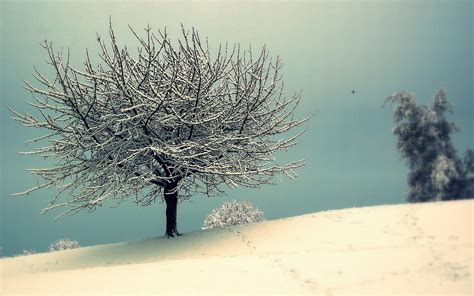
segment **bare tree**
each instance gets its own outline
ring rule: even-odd
[[[272,60],[264,47],[256,56],[251,50],[241,50],[239,45],[220,45],[212,55],[208,42],[202,42],[196,30],[186,31],[182,26],[182,37],[173,44],[165,31],[153,32],[147,27],[142,37],[129,27],[138,42],[138,50],[135,56],[125,47],[120,48],[111,25],[109,31],[110,41],[109,46],[98,36],[100,62],[94,66],[86,49],[85,69],[81,70],[69,64],[69,49],[66,55],[54,52],[52,43],[44,41],[43,46],[48,55],[48,63],[54,69],[55,77],[49,78],[36,69],[34,76],[41,86],[26,83],[26,88],[32,93],[34,101],[28,103],[38,111],[38,116],[16,112],[14,118],[28,127],[40,128],[49,131],[45,136],[29,141],[43,143],[39,147],[24,153],[56,158],[54,167],[29,170],[45,182],[20,194],[25,194],[41,188],[57,188],[57,193],[43,212],[60,207],[67,208],[59,216],[78,213],[82,210],[91,211],[109,200],[115,205],[130,197],[139,205],[148,206],[161,195],[166,203],[166,236],[171,237],[178,234],[176,219],[178,200],[185,200],[195,193],[203,193],[210,196],[222,193],[224,184],[231,188],[239,186],[256,188],[273,180],[282,173],[291,178],[296,176],[294,169],[304,164],[302,160],[281,164],[276,163],[275,153],[289,148],[297,143],[302,130],[284,138],[279,135],[301,125],[311,116],[300,119],[294,119],[294,112],[301,99],[301,93],[285,97],[281,73],[282,64],[279,58]]]

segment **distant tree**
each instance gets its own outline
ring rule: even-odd
[[[49,251],[51,252],[64,250],[73,249],[80,247],[78,241],[69,239],[67,238],[62,238],[64,239],[60,239],[52,243],[49,247]]]
[[[296,144],[302,131],[285,138],[281,135],[303,124],[309,117],[296,120],[294,111],[301,99],[301,93],[285,97],[281,73],[282,64],[279,58],[271,59],[265,47],[256,55],[251,49],[243,51],[239,45],[219,45],[211,55],[209,44],[202,42],[196,30],[188,32],[182,27],[182,38],[173,44],[166,32],[152,33],[148,27],[143,38],[130,28],[139,43],[136,57],[126,47],[120,48],[110,25],[110,48],[101,38],[97,38],[100,47],[99,64],[94,67],[87,52],[84,71],[69,65],[69,50],[66,56],[54,52],[52,43],[45,41],[43,45],[48,55],[48,61],[56,75],[50,78],[35,69],[35,78],[43,88],[26,83],[26,88],[33,94],[34,100],[30,103],[39,115],[15,113],[15,118],[26,126],[49,131],[45,136],[30,141],[45,144],[25,154],[33,154],[57,159],[53,167],[29,170],[45,181],[19,195],[42,188],[57,188],[58,192],[43,212],[60,207],[68,208],[60,215],[77,213],[82,210],[93,211],[109,200],[114,206],[131,197],[137,205],[148,206],[161,196],[166,203],[166,236],[171,237],[178,234],[176,218],[178,202],[200,192],[209,196],[221,193],[223,185],[232,188],[243,186],[255,188],[272,181],[280,173],[292,178],[296,176],[294,170],[304,164],[301,160],[283,164],[275,163],[275,153],[287,149]],[[61,201],[63,191],[70,197]]]
[[[202,229],[204,230],[217,228],[221,228],[232,225],[244,224],[263,221],[264,219],[262,211],[258,209],[253,207],[251,203],[247,201],[243,201],[239,202],[234,200],[230,202],[225,202],[222,206],[211,211],[211,213],[205,218]]]
[[[451,133],[458,130],[456,125],[446,119],[445,112],[451,112],[451,106],[447,100],[445,89],[439,89],[432,102],[426,106],[418,106],[414,93],[398,92],[386,99],[386,103],[392,103],[396,105],[394,112],[394,121],[396,125],[393,132],[397,139],[396,146],[401,155],[405,159],[410,171],[408,177],[408,192],[406,198],[408,202],[421,202],[435,200],[447,200],[471,197],[473,193],[469,174],[472,170],[472,161],[473,157],[472,150],[467,151],[464,164],[460,159],[451,141]]]

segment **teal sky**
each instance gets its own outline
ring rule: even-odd
[[[302,115],[317,111],[299,145],[280,157],[285,160],[306,158],[306,166],[299,170],[300,177],[256,190],[240,189],[227,192],[226,196],[210,199],[199,196],[180,204],[178,211],[178,228],[184,233],[199,230],[206,215],[212,209],[231,199],[248,200],[264,211],[267,220],[330,209],[404,202],[407,170],[395,149],[391,108],[381,106],[386,97],[399,90],[415,91],[420,104],[432,99],[437,88],[446,87],[455,111],[450,118],[462,128],[453,138],[460,154],[468,147],[474,147],[472,133],[474,113],[473,78],[473,1],[453,1],[391,1],[215,2],[194,1],[190,2],[123,1],[119,2],[91,1],[34,1],[0,1],[0,57],[1,215],[0,245],[7,256],[17,254],[26,249],[45,251],[50,243],[58,238],[67,237],[78,240],[83,246],[161,236],[164,232],[164,205],[159,202],[147,208],[139,208],[129,202],[115,209],[101,208],[92,214],[82,213],[57,222],[52,222],[58,212],[39,215],[53,193],[47,190],[35,192],[26,197],[11,197],[12,193],[25,190],[37,182],[24,169],[48,165],[42,159],[20,156],[17,152],[26,150],[25,141],[43,133],[38,130],[30,130],[11,120],[7,106],[23,112],[31,110],[25,102],[31,97],[23,88],[23,80],[32,80],[33,65],[45,70],[45,53],[38,43],[47,38],[58,47],[70,48],[73,63],[81,67],[86,47],[92,53],[97,51],[96,34],[107,36],[109,14],[112,19],[119,42],[133,48],[136,43],[127,27],[128,23],[138,30],[149,24],[155,29],[167,27],[169,33],[177,39],[181,23],[188,28],[192,26],[209,39],[211,49],[227,41],[258,49],[265,43],[272,55],[280,55],[284,63],[283,73],[287,94],[303,89],[303,104],[298,113]],[[310,229],[297,229],[315,236]]]

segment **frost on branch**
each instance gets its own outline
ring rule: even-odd
[[[28,141],[39,146],[24,154],[56,159],[53,167],[29,170],[45,182],[20,194],[26,194],[39,188],[56,188],[58,193],[43,212],[56,208],[67,208],[62,214],[74,214],[82,210],[91,211],[108,201],[117,206],[125,199],[131,198],[139,205],[149,205],[166,190],[171,201],[175,192],[179,192],[179,199],[183,200],[198,192],[210,195],[220,194],[225,186],[232,188],[243,186],[255,188],[273,181],[280,175],[296,177],[295,169],[303,165],[302,159],[281,165],[276,162],[275,154],[297,144],[302,131],[297,131],[287,136],[283,134],[303,124],[309,117],[295,118],[295,110],[300,102],[301,93],[285,96],[281,72],[282,64],[279,57],[271,58],[266,47],[257,53],[241,49],[239,45],[218,45],[212,53],[207,42],[202,42],[197,30],[186,31],[183,27],[181,38],[173,44],[165,31],[154,33],[147,27],[143,37],[130,28],[138,44],[137,54],[133,54],[127,47],[119,47],[110,25],[108,45],[101,37],[97,38],[100,48],[98,64],[93,63],[87,51],[83,70],[69,63],[69,50],[66,55],[55,52],[52,43],[45,41],[43,45],[55,75],[50,77],[35,69],[36,85],[26,82],[26,87],[34,97],[29,104],[38,111],[38,115],[13,111],[16,119],[27,127],[38,128],[46,132],[44,136]]]
[[[401,155],[405,159],[410,171],[408,177],[408,193],[406,199],[410,202],[415,202],[435,200],[445,200],[472,197],[473,193],[472,179],[469,175],[471,164],[469,154],[473,150],[468,150],[464,164],[459,158],[451,140],[451,133],[458,130],[456,125],[446,119],[445,113],[451,111],[451,106],[447,100],[445,89],[439,89],[432,102],[426,106],[417,106],[415,95],[407,92],[398,92],[386,99],[386,101],[397,105],[394,110],[394,121],[396,125],[393,132],[396,137],[396,146]]]
[[[78,241],[73,240],[66,238],[62,239],[60,239],[52,243],[49,247],[49,251],[51,252],[64,250],[73,249],[80,247]]]
[[[250,202],[246,201],[239,202],[235,200],[229,202],[225,202],[222,206],[211,211],[211,213],[205,218],[202,229],[204,230],[217,228],[221,228],[232,225],[244,224],[263,221],[264,219],[262,211],[256,208],[254,208]]]

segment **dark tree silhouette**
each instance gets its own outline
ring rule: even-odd
[[[109,27],[110,46],[98,36],[100,64],[94,66],[87,52],[84,71],[69,64],[69,50],[65,56],[54,51],[52,43],[45,41],[43,46],[56,76],[50,78],[36,70],[34,76],[41,86],[25,83],[34,98],[30,104],[38,111],[39,116],[13,111],[16,119],[26,126],[46,130],[48,134],[30,141],[44,144],[25,154],[34,154],[57,159],[53,167],[29,170],[45,181],[19,195],[43,188],[57,188],[57,193],[43,212],[60,207],[66,207],[61,215],[78,213],[82,210],[92,211],[107,201],[117,205],[125,199],[132,198],[138,205],[148,206],[161,196],[166,203],[166,236],[171,237],[178,234],[176,218],[178,201],[200,192],[210,196],[222,193],[223,187],[245,186],[254,188],[273,181],[277,175],[283,174],[291,178],[296,176],[294,170],[304,164],[301,160],[283,164],[276,163],[275,153],[289,148],[297,143],[302,130],[285,138],[280,135],[301,125],[311,117],[295,119],[295,110],[301,99],[301,93],[288,97],[284,96],[280,58],[271,59],[265,47],[257,55],[250,50],[241,50],[239,45],[221,45],[211,54],[207,41],[203,44],[196,30],[186,31],[183,27],[181,39],[173,44],[165,31],[152,32],[147,27],[143,38],[130,28],[138,43],[138,53],[134,56],[127,48],[118,46],[112,26]]]
[[[469,172],[472,162],[472,150],[468,151],[466,158],[467,162],[463,163],[460,159],[451,141],[451,133],[458,130],[456,125],[446,119],[445,112],[451,112],[451,106],[447,100],[445,89],[439,89],[432,102],[426,106],[418,106],[414,93],[398,92],[385,100],[396,105],[394,112],[394,121],[396,125],[393,132],[397,139],[396,146],[401,155],[405,159],[410,171],[408,178],[408,192],[406,198],[408,202],[419,202],[435,200],[446,200],[464,198],[472,196],[473,192],[470,185],[472,181]]]

